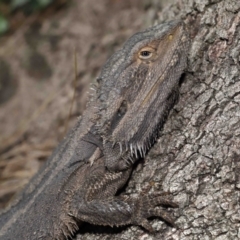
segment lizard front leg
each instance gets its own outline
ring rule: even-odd
[[[71,214],[76,218],[80,220],[94,224],[101,225],[119,226],[121,225],[132,224],[139,225],[152,232],[152,228],[147,219],[148,218],[154,216],[160,217],[173,225],[174,221],[170,214],[165,210],[160,209],[155,207],[161,205],[167,205],[173,207],[177,207],[177,204],[172,201],[169,196],[164,196],[161,192],[135,197],[128,196],[124,195],[120,196],[114,196],[119,188],[120,188],[125,184],[131,173],[131,169],[119,172],[111,172],[101,165],[91,171],[91,173],[84,183],[80,194],[75,194],[75,195],[71,204]]]

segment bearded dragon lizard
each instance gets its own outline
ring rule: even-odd
[[[181,21],[172,21],[164,24],[157,25],[135,34],[106,62],[97,81],[96,93],[89,102],[86,110],[73,129],[58,147],[42,169],[27,186],[17,201],[6,211],[0,217],[0,240],[71,239],[80,227],[80,222],[87,222],[99,225],[121,226],[127,224],[139,225],[152,232],[152,228],[147,219],[152,216],[160,217],[173,224],[173,217],[166,211],[155,207],[161,205],[178,206],[170,198],[157,192],[137,197],[115,194],[119,189],[123,187],[129,178],[134,164],[140,158],[144,158],[147,152],[155,142],[170,110],[178,98],[179,79],[186,66],[187,52],[189,41],[184,25]]]

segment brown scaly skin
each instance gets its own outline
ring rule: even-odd
[[[71,239],[79,228],[81,220],[94,224],[116,226],[131,224],[140,225],[152,232],[151,226],[146,219],[152,216],[158,216],[173,224],[172,218],[166,211],[154,208],[160,204],[178,207],[168,196],[164,196],[160,193],[147,194],[136,198],[122,195],[115,197],[117,190],[124,186],[130,175],[133,164],[140,156],[144,156],[148,150],[154,143],[163,124],[169,112],[177,98],[179,79],[186,65],[186,54],[188,46],[188,39],[182,23],[177,20],[150,28],[134,35],[124,44],[122,48],[109,59],[103,68],[98,80],[99,85],[86,110],[83,118],[78,121],[75,127],[53,154],[44,167],[33,179],[13,206],[0,216],[0,240]]]

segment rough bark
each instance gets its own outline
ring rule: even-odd
[[[182,0],[175,3],[160,14],[159,21],[180,18],[185,19],[188,25],[193,39],[192,46],[189,50],[189,65],[182,83],[180,100],[171,113],[166,123],[158,142],[149,153],[147,158],[136,169],[125,191],[130,194],[143,192],[150,188],[154,190],[161,189],[174,195],[174,199],[181,205],[175,212],[178,229],[169,226],[157,219],[151,220],[156,233],[151,235],[139,227],[132,226],[116,230],[111,230],[107,228],[94,228],[87,226],[91,229],[76,238],[81,239],[177,239],[185,240],[196,239],[240,239],[240,155],[240,65],[239,51],[240,47],[240,0],[234,0]]]

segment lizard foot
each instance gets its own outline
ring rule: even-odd
[[[147,219],[147,218],[152,217],[159,217],[173,226],[175,226],[174,221],[175,221],[171,215],[170,213],[165,210],[160,209],[155,207],[160,205],[169,206],[174,208],[178,208],[178,204],[172,201],[171,197],[165,195],[161,192],[158,192],[150,194],[140,197],[136,200],[135,210],[135,213],[132,218],[132,223],[141,226],[150,232],[154,231],[152,227],[149,223]]]

